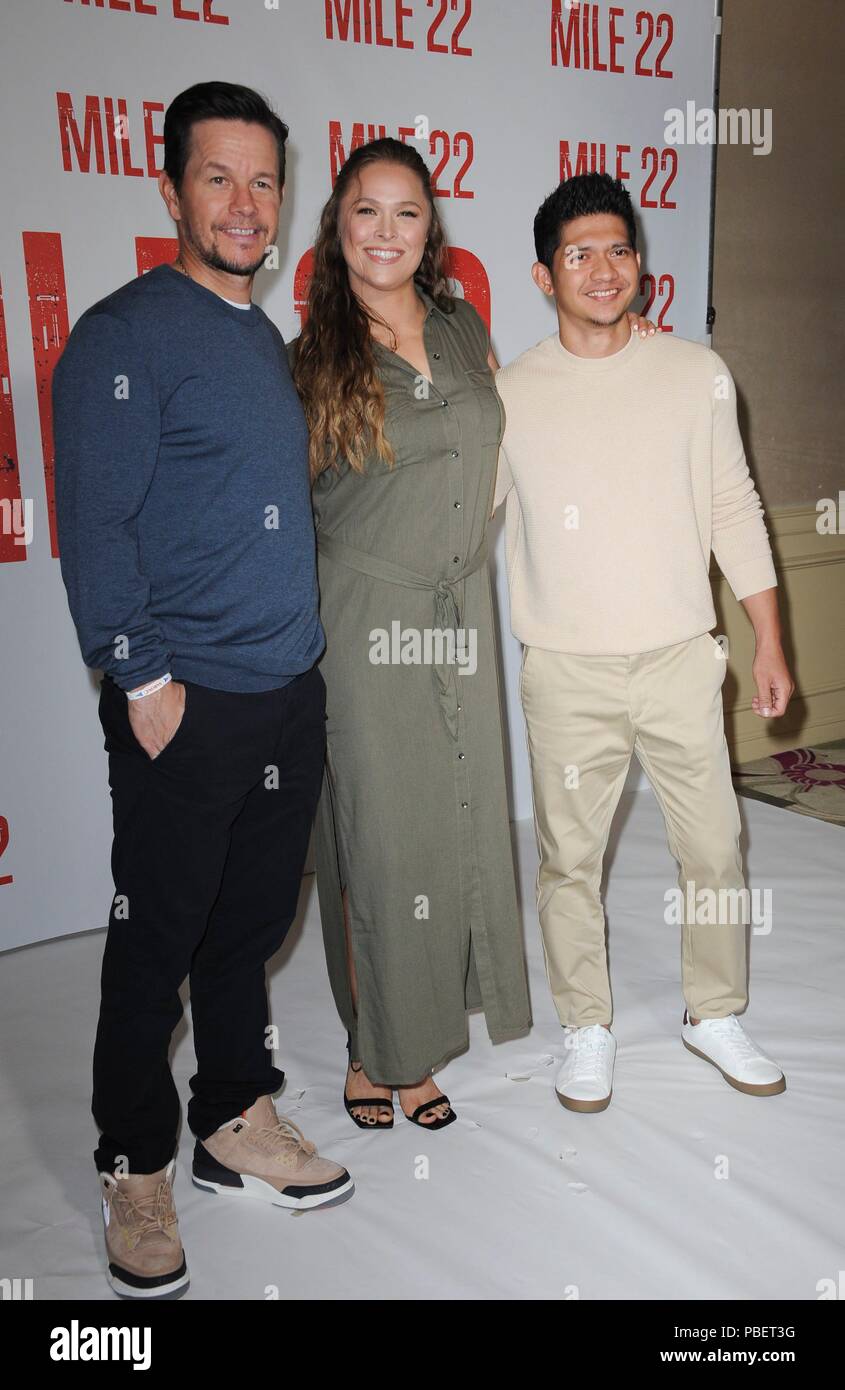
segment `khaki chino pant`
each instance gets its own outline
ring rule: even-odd
[[[549,984],[562,1025],[611,1024],[612,1008],[600,889],[603,859],[612,820],[635,752],[661,805],[671,850],[680,867],[678,883],[685,897],[681,912],[683,994],[691,1016],[711,1019],[742,1011],[746,1004],[746,926],[723,906],[722,921],[707,923],[705,911],[688,918],[687,905],[701,889],[744,889],[739,843],[740,822],[724,733],[721,689],[727,667],[720,648],[708,633],[682,643],[629,657],[576,655],[531,647],[524,648],[520,685],[532,772],[535,825],[541,860],[537,878],[537,899]],[[666,905],[662,892],[654,907],[653,929],[669,939],[674,929],[665,922]]]

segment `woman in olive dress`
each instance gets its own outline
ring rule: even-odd
[[[316,826],[317,883],[329,977],[340,1017],[348,1032],[347,1110],[359,1126],[391,1127],[395,1088],[405,1117],[428,1128],[442,1128],[456,1116],[431,1071],[467,1045],[467,1009],[481,1007],[493,1043],[525,1035],[531,1022],[509,826],[492,601],[485,546],[504,416],[492,377],[497,365],[486,326],[474,308],[447,289],[445,239],[426,165],[413,146],[384,138],[358,148],[344,164],[320,219],[304,328],[288,351],[309,424],[322,619],[328,641],[322,667],[327,687],[327,766]]]

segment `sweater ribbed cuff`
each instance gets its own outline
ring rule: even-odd
[[[749,596],[770,588],[777,587],[777,579],[772,556],[768,554],[752,558],[740,563],[727,565],[720,562],[720,567],[738,602]]]

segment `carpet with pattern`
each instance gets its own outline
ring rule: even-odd
[[[735,789],[740,794],[845,827],[845,739],[828,741],[824,746],[789,750],[734,768],[733,774]]]

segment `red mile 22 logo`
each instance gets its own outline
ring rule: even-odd
[[[328,41],[386,47],[462,57],[473,56],[465,32],[472,15],[472,0],[404,0],[325,0],[325,36]]]

